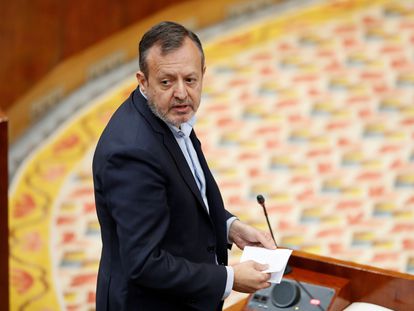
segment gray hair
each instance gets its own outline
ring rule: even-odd
[[[164,55],[181,47],[185,38],[191,39],[196,45],[200,51],[201,55],[201,66],[204,67],[205,58],[201,42],[196,34],[176,22],[165,21],[154,26],[144,34],[139,44],[139,63],[140,69],[144,74],[147,79],[148,77],[148,73],[147,58],[149,49],[155,45],[159,45],[161,49],[161,53]]]

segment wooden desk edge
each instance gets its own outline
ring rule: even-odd
[[[329,275],[332,279],[324,282],[315,281],[315,284],[327,286],[329,282],[333,282],[331,287],[335,289],[335,296],[331,303],[329,310],[333,311],[342,310],[351,303],[355,301],[362,301],[381,305],[394,310],[414,310],[414,297],[410,293],[414,292],[414,275],[379,268],[361,264],[323,256],[298,251],[294,251],[289,261],[289,265],[296,271],[293,276],[301,281],[309,282],[312,274],[319,275]],[[246,306],[249,298],[246,298],[225,309],[225,311],[250,311]]]

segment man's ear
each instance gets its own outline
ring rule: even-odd
[[[141,90],[144,94],[146,94],[147,82],[146,78],[143,72],[142,71],[138,71],[136,74],[136,77]]]

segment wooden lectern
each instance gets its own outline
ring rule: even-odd
[[[341,311],[353,302],[366,302],[379,305],[394,310],[399,310],[403,311],[414,310],[414,275],[390,271],[373,267],[335,259],[311,254],[299,251],[293,251],[288,263],[293,271],[284,277],[288,279],[295,279],[299,281],[322,286],[326,286],[334,289],[335,293],[328,310],[331,311]],[[252,311],[247,305],[250,297],[225,309],[225,311]]]

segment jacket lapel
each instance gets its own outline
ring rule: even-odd
[[[215,181],[209,168],[206,160],[202,151],[200,142],[197,137],[193,129],[191,133],[190,138],[196,152],[202,169],[204,173],[206,185],[206,193],[209,203],[209,210],[211,216],[215,211],[215,200],[217,193],[215,189],[218,191]]]
[[[206,189],[209,205],[209,212],[215,232],[218,237],[218,241],[226,241],[226,243],[217,243],[216,253],[220,262],[227,263],[228,258],[227,251],[227,243],[226,224],[222,223],[224,215],[220,215],[220,210],[224,211],[224,208],[222,200],[219,189],[209,168],[201,148],[201,145],[194,131],[192,131],[190,137],[199,159],[199,161],[204,173],[206,182]]]
[[[182,177],[201,205],[207,214],[207,209],[201,196],[201,194],[192,173],[182,152],[171,131],[165,123],[153,114],[153,113],[148,106],[146,99],[143,97],[138,88],[133,92],[133,100],[134,104],[140,113],[141,113],[151,126],[155,132],[159,133],[162,137],[163,143],[170,154],[174,160]]]
[[[201,196],[201,193],[197,185],[193,175],[182,152],[175,139],[172,133],[170,131],[169,135],[164,135],[164,143],[174,160],[183,178],[193,193],[197,198],[199,202],[203,207],[203,208],[207,213],[207,209]]]

